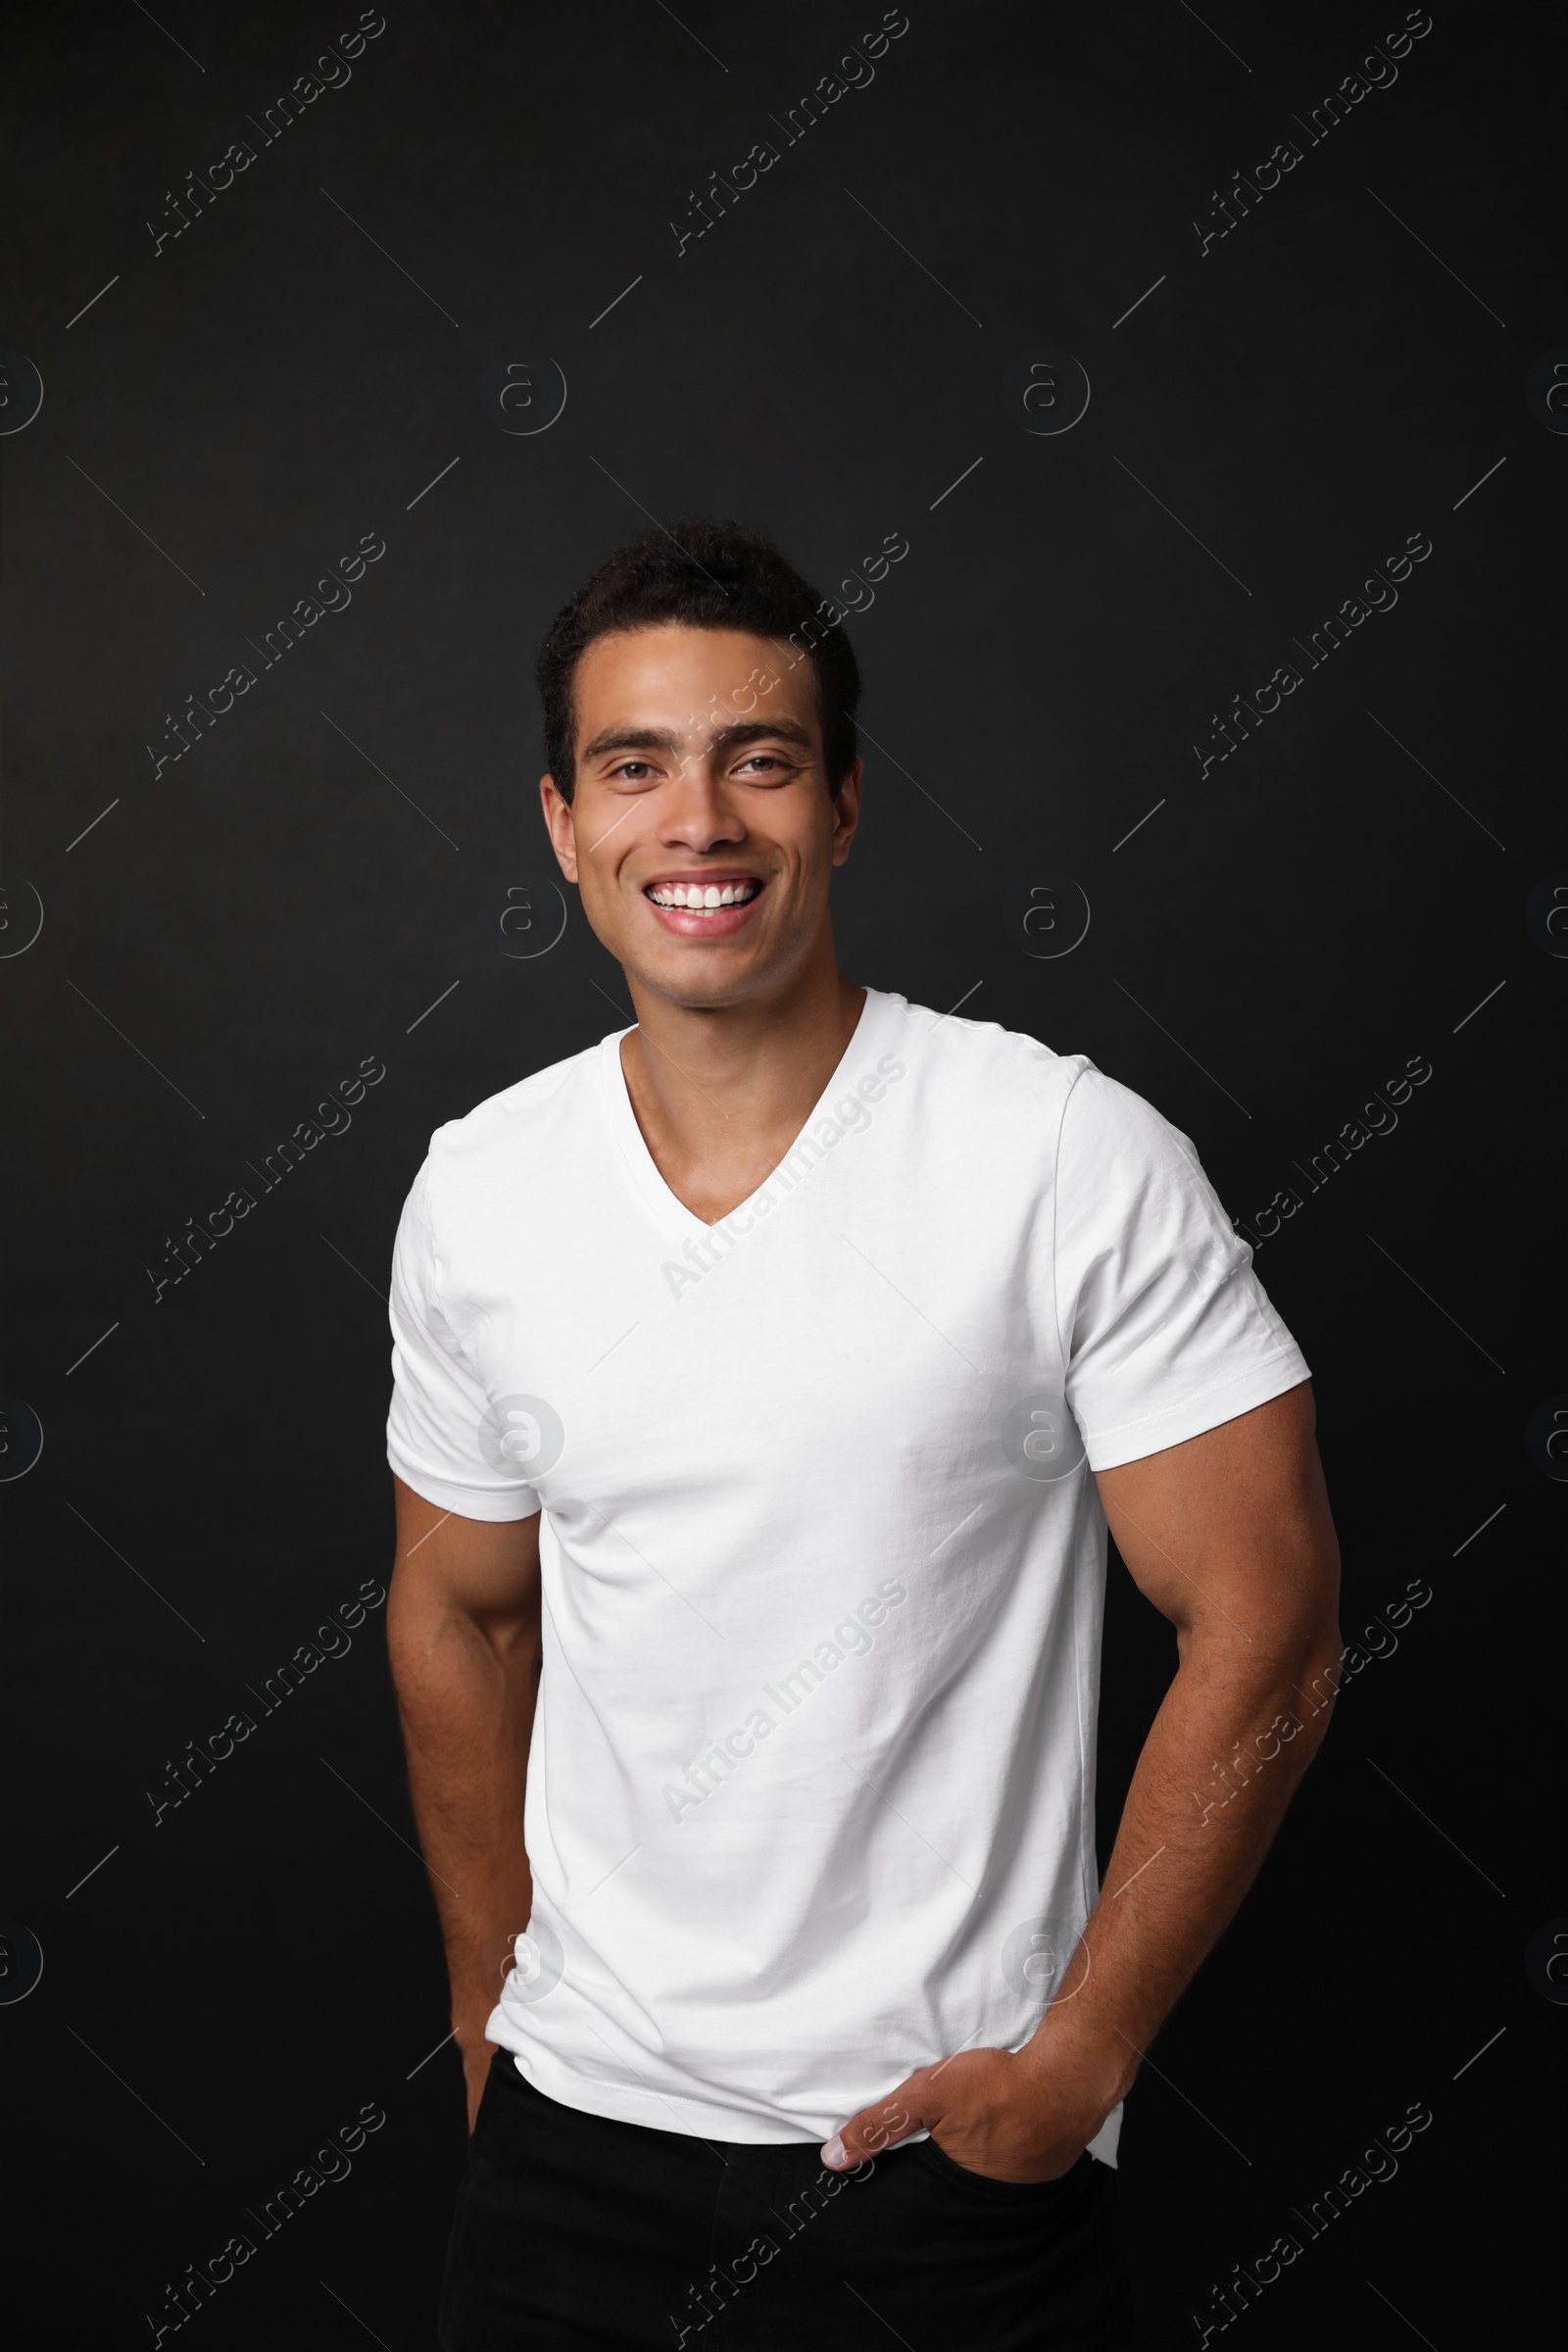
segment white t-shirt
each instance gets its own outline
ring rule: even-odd
[[[543,1661],[524,1808],[535,1909],[488,2031],[545,2094],[594,2114],[738,2142],[820,2139],[918,2066],[972,2046],[1021,2047],[1045,2013],[1095,1898],[1094,1764],[1106,1529],[1091,1472],[1153,1453],[1248,1411],[1309,1377],[1184,1136],[1082,1056],[871,990],[853,1040],[791,1154],[742,1206],[710,1228],[673,1198],[641,1137],[620,1067],[619,1034],[514,1086],[439,1130],[407,1202],[394,1254],[389,1458],[400,1478],[441,1509],[492,1522],[542,1512]]]

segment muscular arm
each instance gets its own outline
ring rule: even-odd
[[[1001,2179],[1048,2180],[1068,2167],[1135,2079],[1144,2051],[1246,1895],[1325,1728],[1340,1656],[1337,1548],[1314,1440],[1311,1393],[1305,1385],[1193,1441],[1098,1476],[1102,1504],[1119,1552],[1143,1592],[1176,1628],[1179,1664],[1136,1767],[1101,1896],[1036,2035],[1018,2054],[979,2049],[920,2070],[842,2132],[847,2164],[924,2126],[956,2162]]]
[[[446,1943],[454,2026],[466,2076],[470,2130],[492,2047],[484,2034],[516,1936],[528,1928],[532,1881],[523,1841],[523,1796],[540,1664],[539,1518],[489,1524],[442,1512],[395,1478],[398,1538],[387,1621],[389,1648],[403,1730],[414,1808]]]

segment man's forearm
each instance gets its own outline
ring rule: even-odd
[[[531,1878],[523,1840],[524,1788],[538,1676],[537,1628],[486,1633],[472,1618],[413,1592],[400,1593],[394,1579],[387,1632],[406,1746],[412,1799],[446,1942],[454,2024],[466,2061],[477,2061],[515,1936],[526,1929],[531,1909]]]
[[[1278,1830],[1290,1800],[1326,1729],[1340,1652],[1336,1634],[1241,1680],[1231,1671],[1213,1672],[1201,1646],[1186,1656],[1154,1720],[1133,1777],[1102,1893],[1027,2053],[1033,2063],[1098,2082],[1106,2109],[1130,2087],[1145,2050],[1243,1900]]]

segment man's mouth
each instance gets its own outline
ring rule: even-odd
[[[760,878],[745,876],[711,880],[661,880],[645,885],[644,894],[654,906],[662,909],[706,918],[746,906],[758,897],[763,886]]]

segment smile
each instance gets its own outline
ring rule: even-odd
[[[700,882],[661,881],[646,886],[644,894],[654,906],[665,910],[708,916],[743,907],[756,900],[762,887],[761,882],[753,876],[720,882]]]

